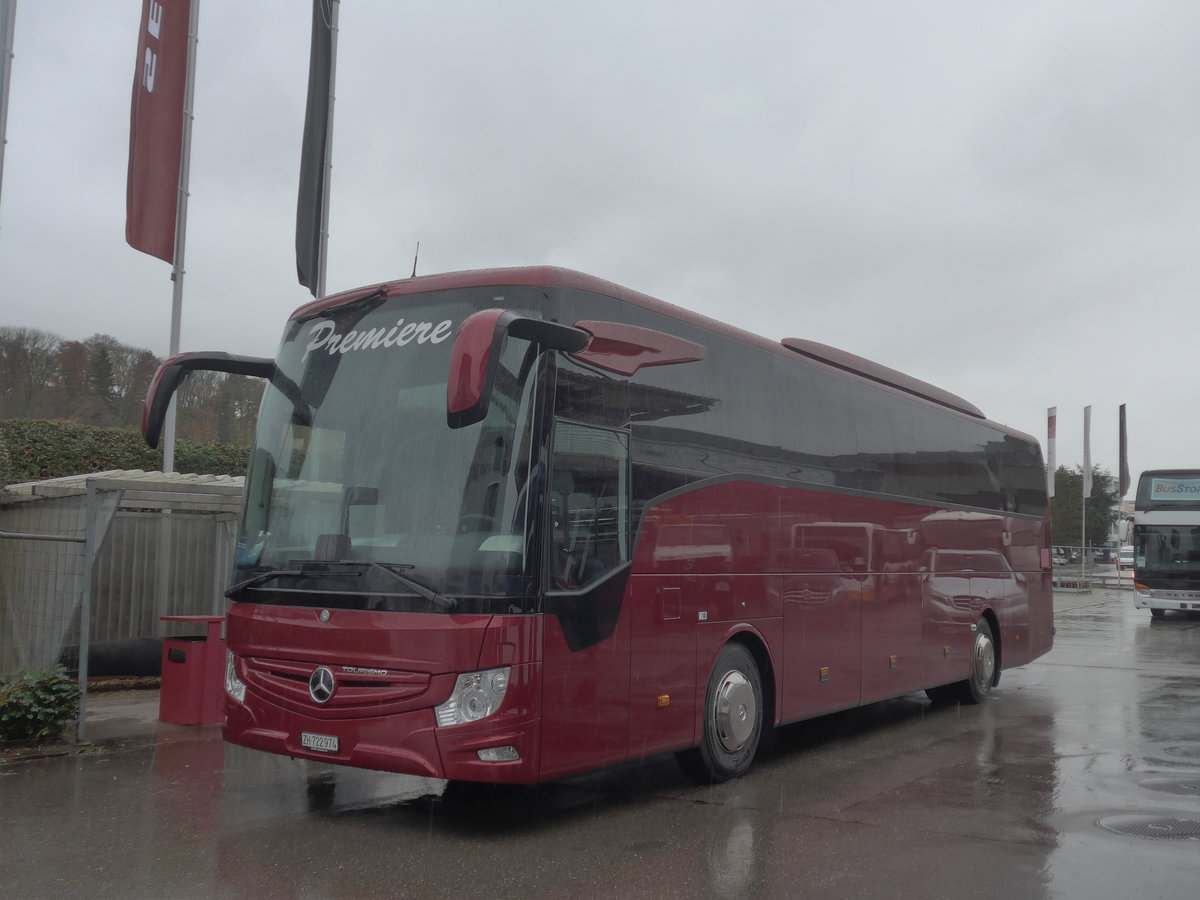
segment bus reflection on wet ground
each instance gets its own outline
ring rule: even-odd
[[[420,897],[959,897],[1193,896],[1200,868],[1195,842],[1200,824],[1200,619],[1176,614],[1157,621],[1132,608],[1128,593],[1056,596],[1056,649],[1030,665],[1009,671],[983,706],[931,706],[920,693],[782,728],[772,749],[747,776],[727,784],[697,788],[666,755],[530,788],[461,785],[292,760],[220,743],[219,728],[160,727],[142,741],[129,740],[84,754],[0,765],[0,811],[5,843],[0,875],[10,896],[305,898]]]

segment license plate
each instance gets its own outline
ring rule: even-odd
[[[301,744],[303,748],[308,749],[325,752],[338,752],[339,748],[339,740],[337,736],[325,735],[305,732],[301,734]]]

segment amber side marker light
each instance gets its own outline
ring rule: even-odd
[[[670,706],[670,695],[668,694],[658,695],[656,704],[658,708],[664,708]]]

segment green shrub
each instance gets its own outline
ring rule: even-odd
[[[55,666],[42,673],[22,672],[0,678],[0,741],[25,741],[57,738],[68,724],[78,716],[80,690],[78,686],[61,666]]]
[[[250,451],[249,447],[215,443],[206,443],[184,440],[179,440],[176,447],[175,462],[175,470],[182,473],[240,476],[245,475]]]
[[[0,487],[9,484],[114,470],[162,470],[162,451],[149,448],[134,428],[98,427],[66,422],[23,419],[19,420],[0,420]],[[179,440],[176,447],[175,469],[180,472],[219,475],[244,475],[249,454],[249,447]]]

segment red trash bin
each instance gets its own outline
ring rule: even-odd
[[[220,633],[224,616],[162,616],[161,621],[206,624],[205,634],[164,638],[163,647],[159,720],[177,725],[203,725],[223,722],[223,698],[225,659],[224,641]]]

